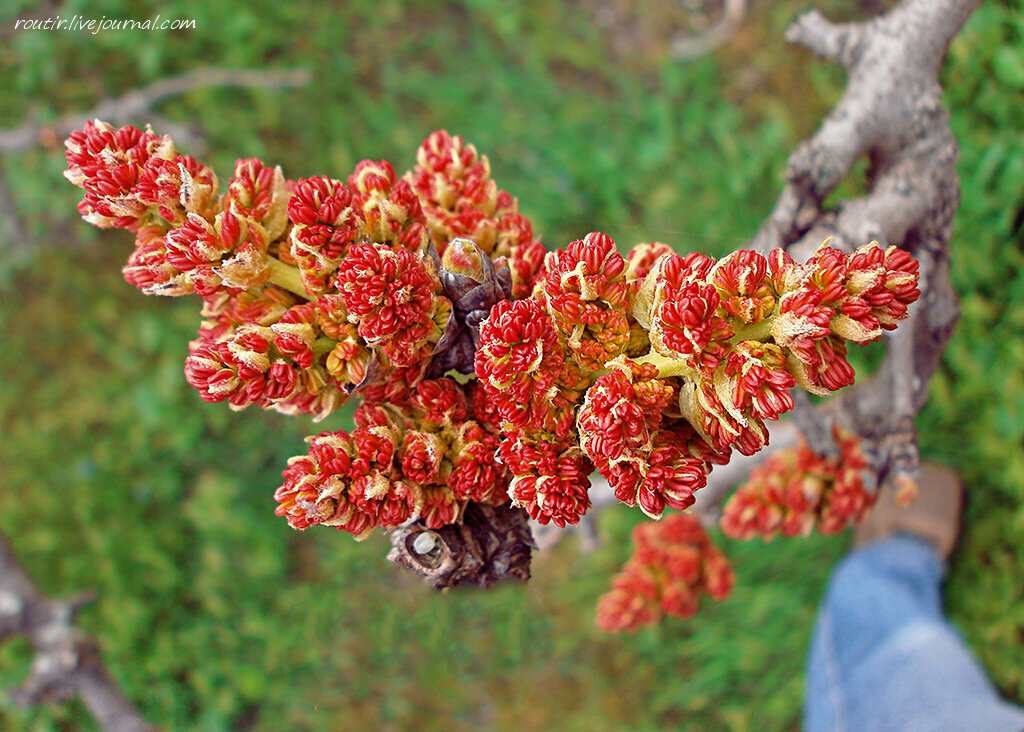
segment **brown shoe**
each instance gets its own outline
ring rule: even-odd
[[[954,469],[925,462],[922,466],[918,497],[909,506],[903,507],[896,502],[891,487],[884,487],[870,515],[856,527],[854,534],[854,545],[859,546],[884,539],[896,533],[909,533],[925,539],[934,545],[941,558],[945,560],[951,555],[959,537],[964,496],[963,485]]]

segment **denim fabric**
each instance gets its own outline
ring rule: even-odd
[[[834,730],[846,732],[868,732],[879,730],[935,732],[945,730],[980,732],[1019,732],[1024,730],[1024,710],[1002,701],[967,647],[942,614],[940,590],[944,566],[933,549],[924,539],[899,535],[854,551],[840,562],[834,571],[814,629],[808,663],[804,721],[807,732]]]

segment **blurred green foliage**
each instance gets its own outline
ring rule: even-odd
[[[594,602],[629,552],[628,532],[640,515],[622,508],[605,513],[603,547],[582,557],[571,539],[537,560],[531,585],[435,594],[387,564],[383,536],[359,544],[331,531],[294,532],[273,515],[272,493],[288,455],[303,452],[302,435],[347,426],[345,414],[321,424],[203,403],[185,383],[180,368],[198,320],[194,300],[143,298],[119,278],[130,244],[123,232],[97,233],[74,215],[78,191],[65,183],[59,140],[6,159],[4,172],[29,240],[0,243],[0,525],[39,587],[55,596],[93,587],[101,599],[82,613],[81,626],[101,638],[109,667],[148,717],[169,729],[733,729],[793,729],[799,725],[803,661],[813,616],[831,565],[847,549],[845,539],[725,544],[740,576],[735,594],[692,620],[624,637],[601,635],[593,625]],[[54,14],[128,18],[194,17],[198,29],[180,32],[16,32],[0,43],[0,128],[91,109],[99,99],[200,67],[311,68],[315,81],[300,90],[201,89],[162,103],[159,113],[200,130],[210,150],[203,158],[226,177],[236,157],[258,156],[283,165],[288,176],[345,175],[361,157],[388,158],[402,171],[424,135],[441,126],[464,136],[490,156],[496,180],[515,195],[550,247],[600,228],[625,245],[658,238],[681,249],[720,253],[744,244],[775,201],[785,157],[842,92],[843,74],[782,43],[782,30],[803,4],[790,0],[756,5],[735,40],[714,55],[681,65],[667,60],[668,41],[683,21],[676,2],[405,2],[378,0],[221,3],[66,0]],[[926,455],[960,467],[971,488],[966,537],[950,577],[948,605],[1004,692],[1024,699],[1024,253],[1024,108],[1024,15],[1010,3],[987,2],[952,46],[943,77],[962,154],[963,200],[953,252],[964,317],[919,425]],[[54,708],[0,709],[0,728],[14,730],[93,730],[96,726],[77,702]],[[16,684],[28,668],[28,647],[14,642],[0,649],[0,685]],[[848,0],[819,3],[833,17],[861,18],[865,9]],[[30,0],[7,0],[2,21],[39,11]],[[600,5],[619,11],[614,28],[598,22]]]

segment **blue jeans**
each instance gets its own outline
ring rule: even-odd
[[[1002,700],[962,640],[942,615],[940,589],[944,565],[929,543],[916,537],[900,535],[860,548],[843,559],[834,571],[814,629],[808,663],[804,722],[806,731],[839,730],[846,732],[968,730],[972,732],[1021,732],[1024,728],[1024,710]]]

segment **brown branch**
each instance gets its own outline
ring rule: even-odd
[[[155,732],[155,728],[144,719],[107,671],[101,657],[98,642],[75,628],[72,622],[77,610],[92,600],[91,596],[84,595],[70,601],[49,599],[40,593],[21,568],[4,538],[0,535],[0,639],[15,635],[25,635],[32,644],[35,654],[28,679],[9,694],[13,701],[22,706],[61,701],[75,694],[79,695],[102,728],[110,732]]]
[[[802,45],[824,59],[839,63],[849,69],[860,56],[864,37],[867,29],[865,24],[833,24],[826,20],[822,14],[816,10],[811,10],[800,17],[786,32],[786,40]]]
[[[0,131],[0,152],[10,153],[63,138],[82,125],[84,120],[99,118],[114,124],[125,124],[150,111],[153,106],[164,99],[202,87],[231,87],[286,88],[303,86],[312,79],[310,70],[300,69],[277,71],[273,70],[213,69],[200,70],[161,80],[141,89],[131,91],[114,99],[103,101],[90,111],[67,115],[49,124],[26,123],[19,127]],[[175,132],[180,139],[192,136],[180,126]]]
[[[851,77],[843,97],[815,134],[794,152],[786,169],[787,184],[774,210],[751,244],[761,250],[797,244],[817,245],[823,231],[832,230],[841,244],[858,245],[875,238],[883,243],[900,244],[916,233],[944,234],[948,242],[948,227],[956,207],[958,186],[954,169],[956,146],[943,107],[936,73],[950,41],[980,0],[906,0],[887,14],[863,24],[831,25],[814,11],[803,16],[788,31],[788,38],[846,66]],[[821,201],[844,178],[860,155],[868,155],[871,165],[872,190],[867,197],[843,204],[838,215],[821,210]],[[923,232],[913,231],[928,215],[938,220]]]
[[[499,506],[469,501],[458,523],[446,525],[434,530],[428,528],[417,518],[409,521],[390,533],[392,548],[387,557],[392,563],[417,575],[436,589],[447,589],[463,584],[475,584],[485,588],[505,579],[529,580],[532,551],[534,547],[525,510],[506,504]]]

